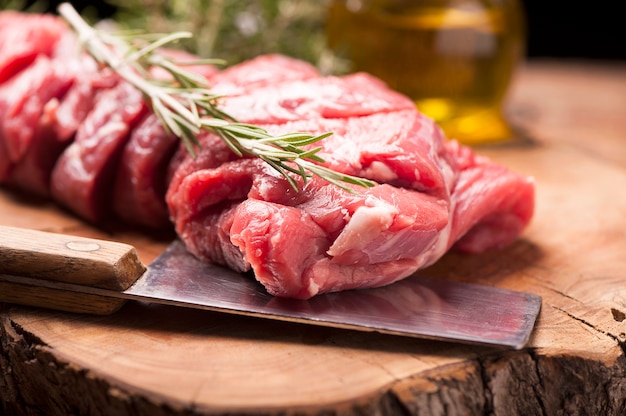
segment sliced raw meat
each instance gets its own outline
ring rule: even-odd
[[[68,30],[67,26],[60,18],[50,15],[30,14],[11,11],[1,11],[0,16],[0,83],[5,81],[30,64],[39,55],[52,56],[57,43]]]
[[[294,192],[284,180],[274,175],[260,161],[248,159],[230,162],[213,169],[203,169],[186,176],[177,189],[169,195],[168,202],[176,207],[173,211],[178,233],[195,255],[213,262],[221,262],[242,271],[252,268],[256,277],[273,295],[306,298],[326,291],[375,286],[391,283],[438,259],[447,248],[446,229],[449,223],[449,209],[447,201],[419,192],[383,184],[353,195],[316,178],[310,180],[300,193]]]
[[[0,154],[0,166],[5,166],[4,174],[0,176],[0,182],[6,181],[13,166],[23,159],[31,146],[45,105],[50,101],[63,96],[73,81],[73,75],[69,72],[67,67],[43,55],[39,55],[33,63],[11,79],[0,86],[0,142],[3,150]]]
[[[449,208],[446,200],[421,193],[385,185],[354,195],[316,179],[311,180],[303,192],[296,193],[259,160],[239,159],[223,164],[209,156],[229,151],[221,142],[215,141],[203,159],[212,159],[207,163],[198,164],[198,159],[189,158],[177,171],[179,177],[173,182],[168,195],[168,200],[177,231],[190,250],[200,257],[227,265],[241,271],[253,268],[257,277],[275,295],[293,297],[307,297],[326,291],[386,284],[405,276],[437,259],[447,247],[447,240],[440,240],[448,223]],[[386,273],[373,273],[384,268]]]
[[[73,143],[63,152],[52,173],[51,184],[51,192],[55,200],[83,218],[96,223],[106,219],[112,210],[113,185],[120,154],[133,126],[142,115],[147,110],[141,93],[125,82],[119,82],[116,86],[99,94],[92,109],[79,127]]]
[[[62,100],[56,113],[54,129],[59,141],[69,141],[73,138],[81,124],[93,108],[98,99],[100,94],[113,88],[119,81],[119,77],[108,71],[97,71],[90,66],[86,66],[81,76],[77,78]]]
[[[504,246],[518,237],[533,215],[534,189],[531,179],[513,172],[444,137],[434,122],[417,111],[410,99],[387,88],[380,80],[361,73],[343,77],[322,77],[312,65],[278,55],[263,56],[218,72],[215,67],[199,66],[188,68],[206,77],[220,99],[221,109],[240,121],[257,124],[276,135],[292,132],[335,133],[317,145],[326,165],[341,172],[374,180],[378,184],[370,189],[355,187],[352,193],[314,177],[295,190],[277,172],[258,159],[237,157],[215,134],[200,134],[201,147],[194,158],[158,124],[157,117],[148,111],[142,94],[109,72],[101,70],[92,59],[76,51],[76,39],[58,18],[0,12],[0,183],[9,179],[14,186],[45,196],[49,182],[51,195],[60,203],[89,221],[100,222],[113,213],[131,223],[160,228],[172,220],[179,236],[196,256],[243,272],[250,270],[272,295],[307,299],[323,292],[387,285],[437,261],[451,247],[472,253]],[[187,61],[189,54],[167,51]]]
[[[57,159],[66,147],[68,142],[59,140],[54,128],[59,104],[58,99],[53,99],[48,102],[44,108],[43,113],[38,121],[34,131],[33,141],[23,159],[13,167],[10,177],[9,182],[11,186],[42,197],[48,197],[50,193],[50,176]]]
[[[152,113],[144,117],[133,130],[128,141],[123,149],[117,169],[113,199],[114,210],[118,217],[129,223],[156,229],[171,227],[169,216],[165,202],[165,193],[169,179],[167,174],[169,164],[179,146],[180,140],[166,131],[158,117]],[[183,69],[205,77],[207,81],[218,73],[217,67],[210,65],[187,65]],[[173,61],[183,63],[198,60],[197,56],[181,51],[168,49],[160,51]],[[158,67],[153,69],[152,74],[155,78],[168,79],[172,76],[166,71]]]
[[[67,28],[60,19],[51,16],[33,15],[12,11],[0,11],[0,83],[5,81],[31,63],[39,54],[51,55],[62,33],[66,32]]]
[[[166,174],[168,165],[179,145],[179,139],[165,131],[160,121],[153,113],[143,118],[133,131],[122,153],[117,171],[113,199],[114,210],[119,217],[129,223],[155,228],[164,228],[171,225],[165,201],[165,194],[167,182]]]
[[[90,73],[87,65],[80,78],[76,79],[66,94],[59,100],[55,98],[46,103],[43,113],[37,124],[33,134],[32,143],[22,159],[13,166],[9,182],[13,186],[41,196],[50,196],[50,177],[57,160],[65,149],[72,143],[76,131],[91,109],[100,93],[114,86],[119,81],[118,77],[94,71]]]

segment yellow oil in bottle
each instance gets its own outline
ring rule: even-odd
[[[386,81],[390,87],[406,94],[414,100],[419,110],[433,118],[444,130],[448,136],[467,144],[476,144],[503,141],[512,137],[511,129],[503,113],[504,100],[515,69],[523,58],[525,39],[522,10],[518,0],[334,0],[330,3],[327,20],[327,36],[329,49],[333,52],[333,73],[366,71]]]

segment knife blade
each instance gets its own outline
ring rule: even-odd
[[[105,314],[114,313],[128,300],[158,303],[308,324],[438,340],[522,349],[528,341],[541,307],[541,298],[534,294],[416,275],[384,287],[323,294],[307,300],[286,299],[272,296],[252,276],[201,261],[187,251],[183,243],[177,239],[147,267],[142,264],[134,247],[123,243],[12,227],[0,226],[0,301],[76,312]]]

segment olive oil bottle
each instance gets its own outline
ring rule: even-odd
[[[525,32],[523,10],[518,0],[331,0],[327,18],[327,35],[328,45],[333,54],[332,73],[366,71],[386,81],[390,87],[406,94],[414,100],[419,110],[433,118],[444,130],[448,136],[467,144],[475,144],[504,141],[512,137],[512,131],[503,113],[506,94],[515,70],[523,58],[525,46]]]

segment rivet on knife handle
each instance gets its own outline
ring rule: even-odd
[[[121,243],[12,227],[0,226],[0,273],[18,276],[31,277],[53,281],[76,284],[118,291],[125,290],[137,280],[146,269],[139,259],[136,251],[132,246]]]

